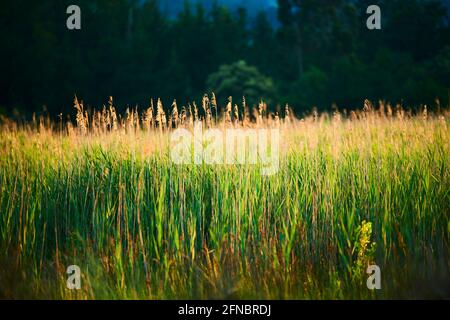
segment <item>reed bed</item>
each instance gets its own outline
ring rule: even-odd
[[[416,114],[380,102],[376,107],[368,100],[361,111],[325,113],[314,112],[302,118],[295,117],[289,106],[273,114],[263,102],[250,109],[245,99],[234,103],[232,97],[222,109],[214,97],[205,95],[200,106],[193,103],[180,108],[176,101],[166,110],[160,100],[152,101],[146,110],[131,109],[119,116],[112,99],[99,111],[86,109],[75,97],[76,121],[59,122],[40,117],[24,124],[3,119],[0,131],[0,298],[99,299],[179,299],[183,298],[328,299],[449,298],[450,131],[448,109],[433,114],[425,108]],[[208,128],[280,128],[282,142],[279,172],[271,176],[262,176],[257,165],[175,165],[170,160],[170,134],[176,127],[191,128],[199,120]],[[82,290],[66,289],[66,267],[78,264],[82,273]],[[382,290],[368,290],[366,268],[370,264],[381,266]]]

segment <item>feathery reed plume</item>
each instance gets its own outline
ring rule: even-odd
[[[104,104],[101,113],[101,127],[102,133],[106,133],[108,129],[108,124],[109,116],[105,106]]]
[[[340,123],[341,119],[341,113],[340,113],[338,108],[336,107],[338,106],[334,106],[333,116],[332,120],[334,125],[335,124],[336,124]]]
[[[194,122],[200,120],[199,117],[198,113],[198,109],[195,101],[193,102],[194,114]]]
[[[279,114],[277,111],[275,114],[274,122],[276,127],[278,128],[280,125],[280,121]]]
[[[225,123],[228,124],[226,125],[231,124],[232,118],[231,120],[232,106],[232,98],[231,95],[228,99],[228,102],[226,106],[225,119]]]
[[[387,106],[387,116],[388,118],[392,118],[393,114],[393,112],[392,107],[390,103],[388,103]]]
[[[258,107],[258,111],[256,121],[257,125],[261,125],[263,122],[263,113],[264,105],[262,99],[259,103]]]
[[[126,132],[129,132],[133,130],[134,126],[134,113],[132,109],[131,112],[129,108],[126,109],[125,127]]]
[[[397,104],[396,107],[396,116],[398,120],[403,120],[404,118],[404,111],[401,105],[399,104]]]
[[[370,100],[366,99],[364,101],[363,113],[363,117],[367,118],[368,117],[371,115],[374,108],[373,109],[373,105]]]
[[[368,112],[370,112],[371,111],[373,107],[371,102],[369,101],[371,100],[366,99],[365,98],[364,103],[363,111]]]
[[[246,104],[246,100],[244,95],[242,98],[242,111],[241,113],[242,117],[241,115],[242,124],[243,124],[245,120]]]
[[[286,104],[285,107],[285,123],[290,124],[291,122],[291,115],[290,108],[288,104]]]
[[[158,98],[157,105],[157,111],[156,120],[160,128],[163,129],[166,127],[167,121],[166,115],[164,111],[162,103],[160,98]]]
[[[212,96],[211,101],[212,106],[215,110],[215,121],[217,124],[218,118],[218,109],[217,100],[214,92],[212,92]]]
[[[440,99],[438,98],[435,99],[436,106],[436,110],[438,115],[442,114],[441,113],[441,106]]]
[[[250,114],[248,106],[247,106],[245,97],[243,97],[243,126],[249,126],[251,122]]]
[[[238,106],[239,105],[235,104],[234,109],[234,124],[237,125],[239,124],[239,111]]]
[[[177,105],[176,100],[175,98],[172,104],[172,117],[173,125],[176,129],[179,125],[179,117]]]
[[[186,107],[184,106],[182,106],[182,108],[180,116],[180,123],[183,127],[186,123],[187,115]]]
[[[117,115],[113,102],[113,98],[111,95],[108,102],[110,115],[111,117],[112,131],[117,131],[118,129],[118,119]]]
[[[202,107],[204,111],[205,115],[206,126],[209,128],[210,127],[212,127],[212,117],[211,112],[210,101],[208,95],[205,94],[202,99]]]
[[[86,132],[89,132],[89,117],[88,112],[86,109],[84,112],[85,125],[86,127]]]
[[[156,124],[159,126],[161,126],[162,120],[162,111],[161,111],[159,99],[158,98],[157,105],[156,114],[155,121],[156,119]]]
[[[194,118],[191,104],[189,102],[188,106],[189,110],[189,126],[192,127],[194,126]]]
[[[385,118],[386,114],[385,113],[385,102],[383,100],[379,100],[379,108],[378,112],[380,117],[383,118]]]
[[[153,99],[151,99],[150,104],[150,106],[144,111],[143,116],[143,121],[144,127],[148,132],[153,126],[153,115],[154,111],[153,106]]]
[[[92,129],[94,133],[95,134],[99,134],[101,129],[103,128],[102,123],[102,113],[99,111],[94,111],[92,119]]]
[[[87,134],[88,127],[87,122],[87,113],[85,118],[85,116],[84,107],[82,102],[79,102],[77,97],[75,94],[74,101],[74,107],[76,108],[77,112],[76,118],[77,126],[79,129],[80,133],[84,135]]]
[[[203,95],[202,100],[202,108],[205,114],[207,113],[207,109],[209,108],[209,99],[207,95],[205,95],[207,94]]]
[[[313,107],[312,115],[314,123],[315,122],[317,122],[319,118],[319,114],[317,108],[318,107]]]
[[[425,122],[427,120],[428,116],[427,105],[425,105],[422,112],[422,118]]]
[[[91,132],[95,134],[97,130],[96,127],[96,110],[94,109],[90,122],[91,122],[90,126]]]
[[[133,116],[134,122],[134,129],[136,130],[140,130],[141,128],[140,123],[140,119],[139,114],[138,107],[136,104],[134,111],[134,118]]]

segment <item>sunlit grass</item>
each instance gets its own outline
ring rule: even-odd
[[[441,297],[449,295],[449,264],[448,255],[450,199],[450,133],[447,115],[392,115],[376,109],[350,115],[312,115],[301,120],[262,115],[261,106],[254,119],[225,120],[216,126],[235,125],[276,126],[280,128],[283,143],[279,173],[264,177],[257,166],[205,165],[176,165],[170,162],[170,123],[189,126],[190,113],[186,110],[184,123],[177,109],[177,118],[159,119],[140,117],[137,113],[122,119],[93,123],[95,116],[84,117],[83,111],[79,114],[77,127],[45,124],[44,119],[23,127],[5,121],[0,132],[0,298],[105,299],[246,298],[303,299]],[[66,288],[66,267],[74,264],[80,266],[83,275],[81,291],[71,291]],[[370,264],[378,264],[382,272],[382,290],[367,290],[365,268]],[[203,121],[208,120],[207,101]],[[210,111],[210,122],[216,113]]]

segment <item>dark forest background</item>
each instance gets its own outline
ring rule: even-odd
[[[438,99],[447,106],[450,94],[450,33],[448,9],[444,1],[408,0],[278,0],[277,24],[264,12],[248,12],[243,8],[231,9],[213,2],[208,8],[187,1],[176,17],[164,14],[159,1],[107,0],[40,0],[1,0],[0,7],[0,112],[11,116],[26,115],[48,109],[49,114],[71,113],[74,93],[88,105],[100,107],[112,96],[119,109],[138,105],[146,108],[151,98],[161,98],[166,107],[175,99],[181,104],[200,100],[204,93],[215,91],[221,104],[231,95],[240,100],[244,94],[249,104],[256,104],[262,97],[274,107],[288,102],[298,114],[315,107],[326,109],[335,104],[340,108],[360,108],[365,99],[382,100],[414,107],[426,104],[433,109]],[[66,7],[71,4],[79,4],[82,14],[82,30],[69,31],[66,27]],[[372,4],[380,5],[382,12],[382,30],[368,30],[366,8]]]

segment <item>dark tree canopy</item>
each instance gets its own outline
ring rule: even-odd
[[[6,0],[0,2],[0,62],[0,113],[28,115],[43,110],[43,105],[53,115],[72,112],[72,98],[76,93],[88,105],[101,107],[111,95],[118,106],[146,106],[151,98],[162,98],[165,106],[175,99],[182,104],[199,99],[211,89],[225,99],[230,95],[247,95],[248,100],[263,98],[282,105],[288,102],[299,114],[316,106],[324,110],[335,103],[342,108],[359,108],[366,98],[374,100],[382,99],[411,106],[426,104],[432,109],[438,97],[445,106],[448,102],[450,83],[450,33],[448,11],[443,0],[326,0],[278,0],[279,26],[274,26],[265,12],[249,13],[242,9],[231,10],[216,3],[207,8],[185,1],[184,7],[176,18],[165,16],[156,0],[139,1],[125,0],[77,0],[82,12],[82,30],[70,31],[66,28],[66,9],[73,1],[50,1]],[[378,4],[382,10],[382,30],[369,31],[366,26],[366,10],[369,4]]]
[[[231,96],[236,98],[245,97],[248,102],[255,105],[261,100],[263,100],[269,103],[273,101],[274,93],[274,87],[272,79],[262,75],[254,66],[248,66],[245,61],[242,60],[230,65],[224,65],[220,67],[218,71],[210,75],[207,81],[207,88],[211,91],[215,91],[220,100],[224,100],[226,97]]]

